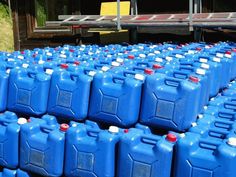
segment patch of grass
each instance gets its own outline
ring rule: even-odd
[[[14,44],[12,23],[12,19],[11,19],[9,14],[9,10],[8,6],[4,5],[5,4],[0,3],[0,51],[6,51],[10,52],[14,50]]]

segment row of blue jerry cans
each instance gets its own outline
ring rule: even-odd
[[[64,72],[59,70],[54,72],[51,83],[50,82],[51,78],[50,75],[25,69],[15,69],[10,73],[9,90],[8,109],[13,111],[39,115],[44,114],[47,110],[48,94],[49,98],[48,112],[54,114],[58,113],[71,118],[81,117],[81,120],[85,118],[87,114],[90,90],[90,86],[92,79],[84,73],[74,73]],[[117,115],[114,111],[118,108],[117,101],[118,101],[117,96],[114,90],[120,91],[124,90],[126,98],[130,97],[130,102],[134,105],[132,102],[136,102],[136,106],[135,111],[131,110],[130,114],[125,115],[122,117],[129,117],[130,121],[125,122],[120,120],[119,116],[117,117],[118,121],[108,122],[116,124],[120,126],[129,126],[137,122],[139,111],[139,106],[141,102],[141,93],[142,83],[126,77],[115,76],[110,73],[98,73],[94,78],[93,87],[90,102],[97,104],[97,99],[96,92],[107,88],[108,96],[114,98],[112,103],[112,99],[105,100],[104,106],[108,106],[110,102],[110,110],[106,107],[101,109],[104,109],[105,113]],[[189,94],[193,99],[196,104],[196,108],[199,102],[200,94],[191,94],[188,90],[180,89],[180,90]],[[164,84],[172,87],[172,90],[179,88],[177,82],[183,82],[186,80],[177,80],[176,78],[172,78],[173,82],[177,84]],[[84,99],[80,102],[84,104],[84,108],[79,109],[76,97],[81,97],[82,94]],[[158,77],[164,79],[165,75],[161,76],[161,74],[155,74],[147,78],[159,79]],[[199,110],[195,109],[192,116],[189,117],[190,121],[194,120]],[[190,124],[188,123],[187,127],[173,127],[173,129],[182,130],[186,129]],[[123,72],[123,74],[137,76],[135,73],[127,71]],[[126,88],[124,80],[131,83],[130,87]],[[183,96],[182,92],[178,93],[178,90],[175,94],[179,97]],[[41,102],[37,102],[37,97],[41,97]],[[155,81],[147,80],[144,85],[150,81],[150,83]],[[120,104],[121,108],[124,108],[124,104]],[[104,77],[111,78],[105,81]],[[117,89],[112,86],[117,85]],[[144,96],[146,91],[144,86]],[[100,109],[95,106],[95,110]],[[75,110],[80,113],[75,114]],[[89,110],[89,117],[92,117],[90,113]],[[200,91],[199,87],[196,93]],[[92,105],[90,111],[94,108]],[[188,101],[184,97],[183,100]],[[112,116],[108,115],[108,119]],[[98,114],[99,110],[95,113]],[[194,85],[197,85],[196,81]],[[189,87],[191,87],[190,83]],[[103,97],[102,93],[101,97]]]
[[[209,105],[206,109],[204,114],[200,114],[196,123],[193,123],[191,128],[189,129],[187,133],[181,135],[176,145],[176,151],[174,173],[174,177],[193,177],[197,176],[206,177],[210,176],[215,177],[221,177],[226,175],[228,177],[235,176],[234,169],[234,165],[236,161],[236,137],[235,133],[236,129],[236,125],[235,98],[222,95],[218,95],[217,97],[211,99]]]
[[[54,116],[45,115],[40,119],[30,117],[28,121],[22,118],[18,119],[14,113],[6,112],[0,116],[2,123],[1,128],[2,132],[0,136],[5,138],[1,142],[4,156],[1,158],[0,165],[9,168],[15,168],[19,167],[24,170],[45,176],[60,176],[64,173],[65,176],[81,176],[85,177],[94,176],[104,177],[125,176],[137,176],[141,174],[154,177],[160,174],[164,177],[170,177],[174,144],[177,140],[176,136],[170,133],[166,136],[160,136],[152,134],[149,128],[138,123],[135,128],[123,129],[113,126],[106,130],[102,130],[95,122],[87,121],[84,123],[79,123],[71,121],[70,126],[66,124],[58,124]],[[5,151],[3,150],[8,148],[11,152]]]

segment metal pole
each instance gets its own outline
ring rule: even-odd
[[[189,0],[189,31],[193,31],[193,25],[192,27],[193,21],[193,0]]]
[[[117,0],[117,29],[118,31],[121,30],[121,26],[120,17],[121,19],[120,12],[120,0]]]

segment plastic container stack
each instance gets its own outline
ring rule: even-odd
[[[66,46],[54,48],[47,47],[42,49],[37,48],[33,50],[17,51],[12,53],[0,52],[0,112],[0,164],[1,168],[0,177],[25,177],[44,176],[57,177],[61,176],[74,177],[206,177],[235,177],[236,151],[236,80],[236,43],[230,42],[220,42],[215,44],[199,43],[178,44],[170,43],[157,44],[113,45],[100,46],[96,45]]]

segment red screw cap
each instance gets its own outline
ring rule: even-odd
[[[198,83],[199,82],[199,78],[198,78],[194,76],[190,76],[189,79],[191,81],[195,83]]]
[[[147,67],[144,71],[145,73],[149,75],[153,74],[153,70],[148,68]]]
[[[126,129],[125,128],[124,133],[128,133],[129,131],[130,130]]]
[[[235,48],[231,50],[234,52],[236,52],[236,48]]]
[[[78,61],[74,61],[75,66],[76,65],[79,65],[81,63]]]
[[[21,51],[21,54],[25,54],[25,52],[23,51]]]
[[[128,58],[129,59],[134,59],[135,57],[133,55],[129,55]]]
[[[59,66],[63,69],[67,69],[68,67],[68,65],[66,64],[62,64]]]
[[[73,49],[68,50],[71,52],[75,52],[75,50]]]
[[[231,51],[226,51],[225,54],[231,55]]]
[[[153,69],[160,69],[164,67],[158,64],[153,64]]]
[[[68,130],[69,126],[70,125],[64,123],[60,125],[60,130],[64,132]]]
[[[171,133],[169,133],[168,135],[167,133],[166,140],[173,143],[177,141],[177,139],[176,135],[175,135]]]
[[[198,47],[199,48],[196,48],[197,51],[201,51],[202,49]]]
[[[30,117],[27,121],[28,123],[32,121],[31,120]]]

